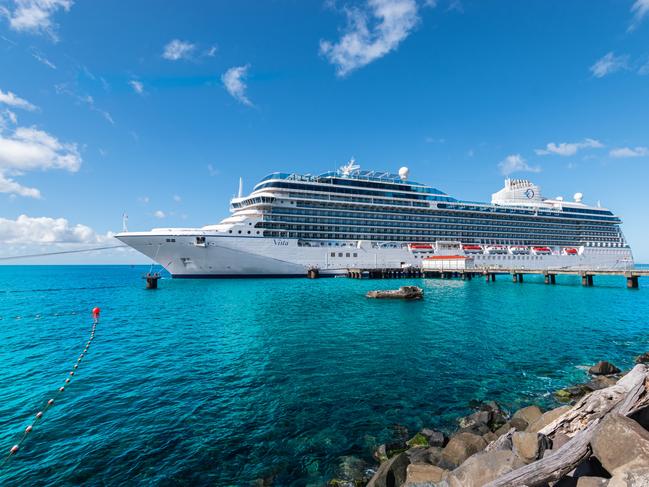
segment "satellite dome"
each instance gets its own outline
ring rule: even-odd
[[[404,166],[399,169],[399,177],[403,180],[407,180],[409,176],[409,170],[408,168]]]
[[[583,198],[583,194],[580,192],[578,192],[574,194],[574,201],[578,203],[581,203]]]

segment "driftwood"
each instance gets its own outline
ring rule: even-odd
[[[575,468],[584,460],[590,456],[590,442],[594,432],[602,418],[611,411],[627,416],[631,415],[649,405],[649,371],[646,366],[639,364],[613,386],[595,391],[578,401],[573,408],[538,432],[551,438],[560,432],[572,438],[556,451],[535,462],[508,473],[489,483],[484,487],[519,487],[524,486],[529,487],[540,486],[559,479]]]

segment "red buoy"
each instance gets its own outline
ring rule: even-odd
[[[68,383],[70,382],[70,380],[68,377],[65,382]]]
[[[60,392],[63,392],[64,391],[64,387],[62,385],[59,389]]]
[[[54,399],[49,399],[47,404],[50,405],[52,405],[54,403]]]
[[[26,427],[25,432],[26,433],[30,433],[32,430],[32,425],[30,425]]]
[[[101,311],[99,307],[94,307],[92,310],[92,314],[95,315],[99,315]]]
[[[17,445],[15,445],[11,448],[10,453],[10,454],[14,454],[15,453],[19,450],[19,446]]]
[[[44,413],[39,411],[36,415],[36,418],[39,419],[42,417],[43,414]]]

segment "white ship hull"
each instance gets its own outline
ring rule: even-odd
[[[305,277],[309,269],[318,269],[321,276],[346,274],[348,269],[379,269],[383,268],[420,267],[425,253],[412,251],[407,247],[395,243],[393,248],[379,248],[368,241],[345,241],[321,243],[325,246],[307,247],[298,244],[298,239],[258,237],[241,237],[225,235],[207,235],[203,232],[182,234],[172,233],[135,232],[118,234],[117,238],[157,262],[177,278],[222,277]],[[553,249],[553,255],[503,255],[473,254],[475,268],[538,269],[627,269],[633,267],[633,257],[629,248],[600,248],[582,247],[577,255],[562,255],[560,249]],[[196,244],[196,236],[205,237],[205,244]]]

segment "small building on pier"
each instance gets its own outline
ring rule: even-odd
[[[437,255],[422,259],[422,268],[423,272],[430,271],[446,272],[471,270],[475,268],[473,257],[456,255]]]

